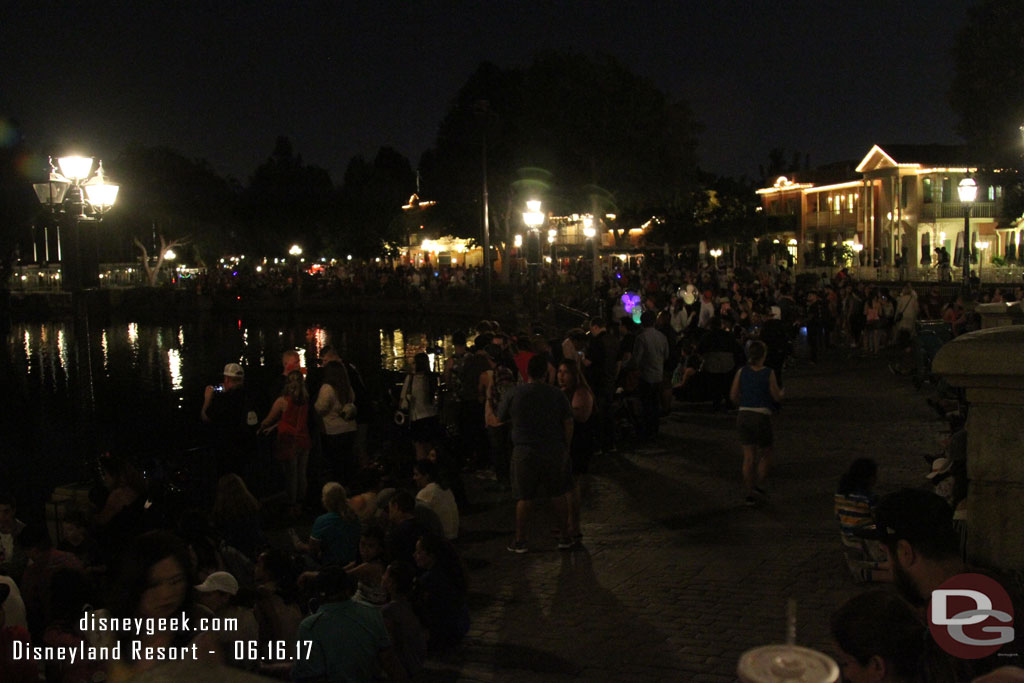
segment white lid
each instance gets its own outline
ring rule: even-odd
[[[749,650],[742,655],[737,666],[737,673],[742,683],[835,683],[839,677],[838,665],[828,656],[815,650],[793,645],[768,645]]]

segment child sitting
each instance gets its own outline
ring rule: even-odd
[[[856,582],[886,581],[891,580],[891,573],[885,553],[878,542],[858,538],[855,534],[860,527],[870,525],[873,520],[872,511],[877,499],[873,489],[877,476],[877,463],[869,458],[858,458],[850,466],[848,470],[840,479],[837,492],[834,497],[835,513],[840,526],[841,540],[848,565]]]

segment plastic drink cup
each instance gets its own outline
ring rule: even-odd
[[[826,655],[815,650],[795,645],[768,645],[749,650],[741,655],[737,668],[737,673],[741,683],[836,683],[839,678],[839,670],[836,662]]]

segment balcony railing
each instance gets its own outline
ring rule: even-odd
[[[951,218],[963,218],[965,209],[964,204],[957,202],[944,202],[940,203],[928,203],[922,204],[920,217],[922,221]],[[971,216],[977,218],[994,218],[998,216],[997,209],[997,202],[976,202],[972,205]]]

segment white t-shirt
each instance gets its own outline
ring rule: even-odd
[[[325,433],[329,435],[335,435],[343,433],[356,431],[358,427],[356,420],[346,420],[340,415],[345,403],[340,401],[333,387],[325,383],[320,389],[314,406],[317,412],[322,416]]]
[[[450,540],[457,538],[459,527],[459,513],[452,491],[441,488],[437,483],[431,482],[418,492],[416,499],[434,512],[440,520],[445,537]]]
[[[25,606],[18,587],[12,578],[0,575],[0,583],[10,586],[10,593],[1,608],[3,612],[5,626],[19,626],[27,629],[27,623]]]

